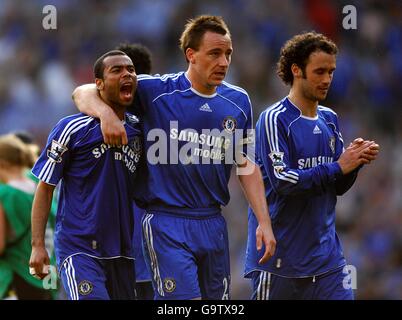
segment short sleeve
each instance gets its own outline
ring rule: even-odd
[[[86,116],[81,116],[83,117],[67,118],[62,119],[52,130],[48,138],[46,146],[32,169],[32,173],[40,180],[48,184],[56,186],[63,176],[63,171],[71,155],[71,150],[70,146],[73,145],[74,138],[74,134],[89,123],[93,118]]]

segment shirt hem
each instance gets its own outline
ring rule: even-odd
[[[293,276],[281,274],[274,272],[270,270],[265,270],[261,268],[255,268],[251,270],[244,273],[243,277],[246,278],[251,278],[253,272],[268,272],[276,276],[287,278],[291,278],[298,279],[315,277],[320,276],[329,272],[331,272],[341,268],[345,266],[346,262],[340,265],[318,273],[306,275]]]
[[[108,260],[120,258],[124,258],[132,260],[136,260],[135,259],[134,257],[122,256],[122,255],[107,257],[101,257],[90,254],[83,252],[78,252],[69,255],[63,259],[63,260],[58,271],[59,278],[61,276],[60,274],[64,264],[68,258],[78,255],[84,255],[97,259],[99,259],[104,260],[102,259]]]

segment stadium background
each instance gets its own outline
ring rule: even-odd
[[[381,146],[381,155],[375,163],[363,169],[354,187],[337,202],[337,226],[348,262],[357,268],[357,286],[356,297],[360,299],[402,299],[402,33],[402,1],[341,1],[311,0],[298,1],[282,0],[237,0],[219,1],[157,0],[89,1],[67,0],[47,1],[0,0],[0,134],[23,129],[31,132],[42,147],[51,127],[62,117],[76,112],[72,105],[71,92],[76,85],[93,81],[92,65],[96,57],[123,41],[144,43],[153,51],[154,73],[177,72],[186,68],[184,57],[178,47],[178,39],[186,20],[198,14],[206,13],[224,16],[231,30],[234,48],[233,58],[227,81],[247,89],[253,102],[255,120],[264,108],[286,95],[288,90],[275,74],[275,66],[281,45],[293,35],[305,30],[315,30],[324,33],[336,41],[340,50],[335,75],[328,99],[323,104],[333,108],[338,113],[345,143],[358,136],[376,140]],[[232,299],[249,299],[250,283],[242,278],[247,231],[247,206],[236,178],[230,184],[232,201],[224,210],[229,229],[232,266]],[[42,26],[42,7],[52,3],[57,9],[57,30],[44,30]],[[342,8],[350,3],[357,8],[357,30],[345,30],[342,26]]]

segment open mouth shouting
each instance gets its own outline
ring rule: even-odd
[[[123,101],[127,102],[131,102],[133,98],[134,90],[134,82],[131,80],[127,81],[125,81],[121,83],[120,88],[120,95]]]

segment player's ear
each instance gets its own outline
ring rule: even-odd
[[[104,84],[103,79],[97,78],[95,80],[96,88],[99,90],[103,90],[104,86]]]
[[[189,63],[194,64],[195,62],[195,50],[191,48],[187,48],[186,51],[186,57],[189,62]]]
[[[295,78],[301,78],[303,75],[302,69],[296,64],[294,62],[291,67],[291,69],[292,73]]]

